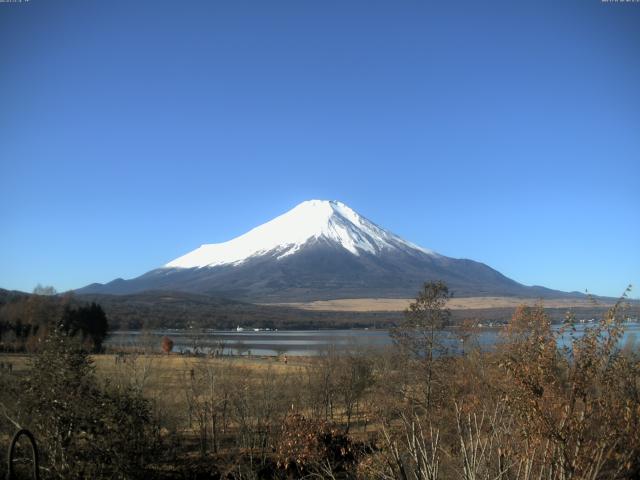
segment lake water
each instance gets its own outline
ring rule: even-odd
[[[114,331],[106,341],[106,346],[128,348],[145,346],[159,349],[161,338],[168,335],[174,342],[174,351],[188,353],[195,351],[206,354],[217,352],[224,355],[228,354],[275,355],[279,354],[296,355],[317,355],[331,347],[340,350],[360,348],[383,348],[392,344],[388,330],[376,329],[324,330],[297,330],[255,331],[251,329],[246,329],[240,332],[233,330],[163,330],[149,332],[129,331]],[[491,349],[499,340],[499,328],[482,328],[474,340],[483,349]],[[625,345],[630,344],[635,350],[640,349],[640,322],[626,322],[624,336],[621,343]],[[461,341],[455,330],[438,332],[441,338],[451,351],[461,351],[466,343]],[[576,325],[577,336],[592,325],[587,323]],[[559,342],[564,345],[570,340],[567,333]]]

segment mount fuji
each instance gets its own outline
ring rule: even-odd
[[[343,203],[336,201],[310,200],[230,241],[216,244],[205,244],[161,267],[129,280],[117,279],[106,284],[92,284],[77,291],[83,294],[130,294],[150,290],[180,291],[220,296],[258,302],[287,302],[355,298],[412,298],[426,280],[444,280],[456,296],[519,296],[533,298],[555,298],[575,295],[539,287],[524,286],[484,264],[472,260],[447,257],[409,242],[368,220]]]

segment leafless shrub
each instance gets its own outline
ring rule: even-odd
[[[388,429],[383,427],[383,431],[386,448],[390,457],[387,461],[387,469],[375,473],[381,478],[388,479],[417,480],[437,480],[440,476],[440,432],[429,425],[428,435],[424,434],[423,423],[419,417],[415,416],[409,420],[403,417],[401,433],[393,440]]]

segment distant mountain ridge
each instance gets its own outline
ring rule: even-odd
[[[536,286],[524,286],[482,263],[471,260],[450,258],[411,243],[377,225],[339,201],[310,200],[230,241],[218,244],[206,244],[156,269],[130,280],[118,279],[106,284],[92,284],[77,291],[83,294],[129,294],[152,290],[169,290],[211,295],[261,302],[307,301],[346,298],[412,298],[424,282],[430,280],[444,280],[456,296],[521,296],[531,298],[557,298],[582,295],[577,293],[567,293]]]

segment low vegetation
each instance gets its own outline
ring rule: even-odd
[[[124,355],[89,355],[88,335],[61,323],[64,311],[37,341],[31,355],[7,354],[2,363],[13,362],[13,370],[0,369],[0,442],[6,442],[18,426],[32,429],[43,453],[41,478],[259,478],[532,480],[633,479],[640,477],[640,355],[636,349],[621,344],[625,314],[623,297],[584,335],[575,334],[573,319],[569,314],[560,330],[552,328],[550,317],[541,305],[519,306],[502,332],[500,345],[490,353],[478,350],[473,323],[459,332],[465,344],[465,355],[447,355],[434,332],[451,320],[446,304],[450,295],[444,283],[428,283],[394,330],[395,347],[385,350],[354,349],[339,353],[331,349],[314,358],[282,358],[186,357],[170,353],[170,348]],[[570,341],[557,343],[559,334]]]

